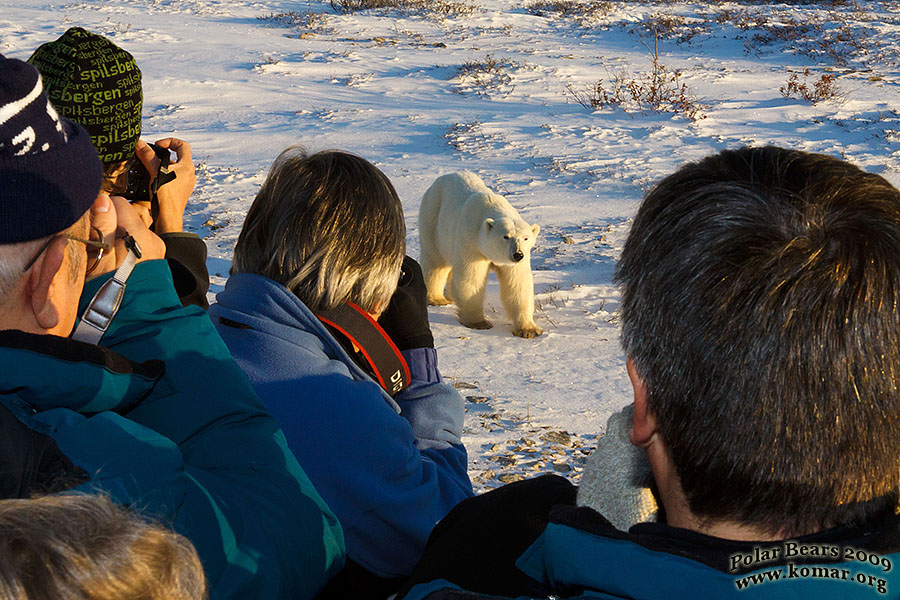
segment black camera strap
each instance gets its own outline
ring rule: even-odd
[[[160,159],[160,165],[156,176],[153,182],[150,186],[151,197],[155,199],[156,196],[160,187],[168,183],[176,178],[176,173],[170,168],[171,162],[170,154],[167,148],[164,153],[157,152],[157,155]]]
[[[393,397],[409,385],[411,378],[410,370],[400,351],[384,330],[371,316],[358,306],[352,303],[346,303],[331,310],[316,315],[323,323],[346,338],[357,347],[374,373],[376,380],[387,393]]]

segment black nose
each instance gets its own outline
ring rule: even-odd
[[[512,256],[513,260],[517,262],[522,260],[524,258],[524,254],[520,251],[516,251]]]

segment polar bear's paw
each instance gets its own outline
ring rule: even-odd
[[[543,333],[543,330],[536,325],[525,325],[513,331],[513,335],[524,338],[529,339],[539,336]]]
[[[443,296],[429,296],[427,300],[429,305],[436,306],[441,306],[448,305],[453,302],[447,298]]]
[[[476,329],[480,330],[489,329],[493,327],[492,323],[486,319],[472,323],[464,322],[462,324],[472,329]]]

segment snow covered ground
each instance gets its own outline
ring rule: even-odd
[[[900,3],[863,0],[703,2],[448,0],[417,1],[431,10],[382,9],[340,12],[366,0],[0,0],[0,53],[22,59],[75,24],[108,36],[135,56],[144,75],[144,139],[175,135],[191,142],[200,180],[185,222],[208,242],[214,292],[222,290],[241,223],[269,164],[281,149],[298,142],[313,150],[336,148],[356,152],[377,164],[398,187],[407,218],[409,254],[419,256],[417,213],[422,193],[438,175],[464,169],[474,171],[542,229],[534,257],[538,324],[547,332],[534,340],[515,339],[503,314],[495,279],[489,286],[487,311],[496,328],[472,331],[457,323],[452,306],[430,311],[443,372],[467,398],[466,443],[470,453],[470,472],[478,490],[547,470],[578,477],[580,466],[611,413],[629,402],[629,387],[618,342],[618,292],[612,281],[614,265],[639,200],[651,184],[683,163],[729,147],[772,143],[841,156],[900,184]],[[663,101],[660,112],[636,105],[626,94],[629,81],[646,93],[654,46],[666,82],[678,75],[676,106]],[[618,79],[620,106],[584,107],[602,98],[595,86],[599,79],[611,97]]]

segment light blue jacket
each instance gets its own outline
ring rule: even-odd
[[[463,418],[463,402],[453,386],[440,382],[433,348],[405,351],[413,376],[411,385],[392,400],[353,360],[310,310],[291,292],[277,282],[259,275],[243,273],[231,276],[209,314],[239,365],[245,370],[261,399],[284,431],[291,449],[342,525],[350,558],[382,578],[408,575],[420,557],[433,526],[461,500],[473,494],[467,474],[467,454],[460,440]]]

